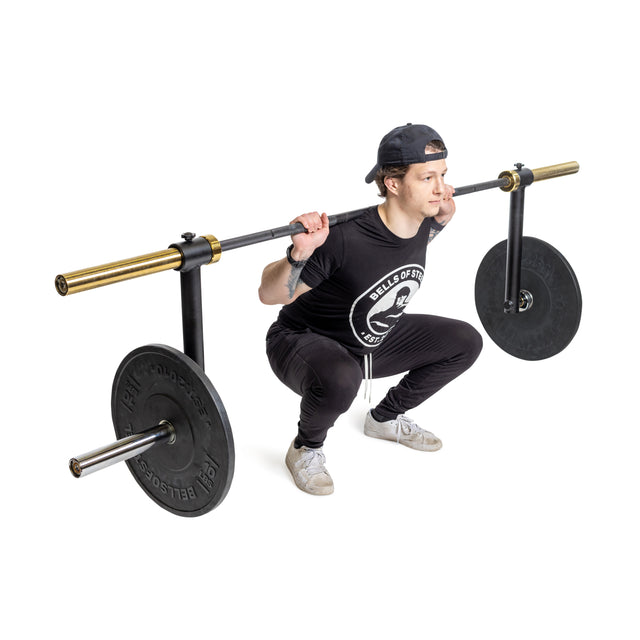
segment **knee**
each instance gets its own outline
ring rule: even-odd
[[[360,368],[355,361],[345,361],[343,362],[336,362],[326,376],[319,383],[318,394],[337,411],[342,413],[348,410],[357,394],[362,380],[362,373]]]
[[[481,335],[474,327],[469,324],[464,322],[460,322],[456,332],[456,340],[459,347],[459,353],[471,366],[479,356],[483,347],[483,340]]]

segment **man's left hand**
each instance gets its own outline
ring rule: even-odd
[[[455,202],[453,196],[455,192],[455,188],[449,185],[445,185],[445,190],[438,214],[434,218],[436,222],[443,225],[447,224],[454,214],[456,210]]]

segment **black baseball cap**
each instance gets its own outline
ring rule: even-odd
[[[364,179],[367,184],[374,181],[376,173],[384,166],[402,166],[447,158],[446,146],[443,151],[429,154],[425,153],[425,148],[434,141],[439,141],[444,145],[443,140],[435,130],[425,125],[416,125],[410,123],[392,130],[383,137],[378,148],[377,163]]]

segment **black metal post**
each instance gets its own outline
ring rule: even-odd
[[[208,264],[212,258],[212,250],[209,241],[202,237],[196,238],[194,233],[189,232],[182,234],[184,241],[170,246],[178,249],[181,253],[183,258],[180,270],[181,297],[184,353],[200,366],[204,371],[204,348],[201,280],[201,265]]]
[[[506,259],[505,280],[505,290],[504,313],[516,313],[520,312],[521,282],[521,265],[524,209],[524,194],[525,188],[533,183],[535,178],[533,171],[528,169],[521,163],[516,163],[515,166],[517,175],[516,188],[510,192],[510,206],[508,236]]]
[[[506,261],[505,282],[505,294],[504,309],[505,313],[517,313],[519,308],[522,246],[524,203],[524,187],[521,187],[511,193]]]
[[[204,370],[203,318],[202,313],[201,274],[199,266],[188,271],[180,272],[184,353],[193,360]]]

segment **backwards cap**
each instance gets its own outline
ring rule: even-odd
[[[422,163],[447,158],[446,146],[443,151],[429,154],[425,152],[425,148],[436,140],[444,144],[443,140],[435,130],[425,125],[416,125],[409,123],[394,129],[385,135],[381,141],[378,150],[377,163],[364,179],[367,184],[373,182],[379,169],[385,166],[403,166],[418,163]]]

